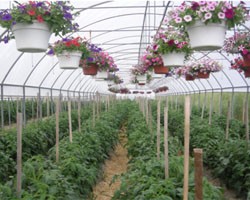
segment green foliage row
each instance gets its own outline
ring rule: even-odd
[[[55,122],[55,116],[52,116],[45,119],[34,122],[28,123],[26,127],[23,129],[22,140],[22,157],[23,161],[25,161],[32,156],[40,154],[47,155],[48,150],[55,145]],[[16,128],[6,130],[2,130],[0,133],[0,182],[4,183],[5,181],[9,180],[10,176],[16,173],[15,165],[16,161],[17,136],[17,132]],[[60,115],[59,123],[60,139],[61,139],[68,135],[69,132],[68,127],[68,113],[63,111]],[[76,130],[78,127],[78,116],[77,111],[72,111],[72,118],[71,116],[72,124],[72,130]],[[92,109],[87,107],[82,110],[81,118],[83,122],[91,116]]]
[[[156,136],[155,132],[151,135],[148,129],[145,120],[135,104],[130,112],[127,129],[128,141],[127,148],[128,146],[128,153],[131,158],[129,162],[129,169],[127,173],[122,176],[122,183],[120,189],[115,192],[113,199],[116,200],[125,200],[129,199],[138,200],[174,200],[183,199],[183,166],[184,160],[183,156],[177,156],[178,152],[183,148],[182,145],[177,138],[173,136],[169,138],[169,178],[165,179],[164,168],[163,152],[161,152],[161,158],[159,161],[156,157]],[[203,181],[204,188],[203,189],[204,199],[211,200],[222,200],[222,194],[220,189],[213,186],[205,179]],[[190,159],[190,170],[189,174],[190,178],[189,183],[189,199],[194,199],[194,176],[193,161]],[[160,141],[164,141],[162,137]],[[154,125],[154,131],[155,129],[155,123]]]
[[[194,148],[203,148],[203,158],[205,165],[212,169],[214,175],[224,181],[227,187],[235,190],[238,194],[244,198],[250,197],[250,169],[249,165],[250,161],[250,146],[245,140],[245,128],[241,121],[234,119],[230,119],[229,134],[229,140],[226,140],[225,132],[226,130],[226,117],[213,114],[212,123],[210,126],[208,123],[208,113],[205,112],[204,119],[199,118],[202,111],[193,106],[191,117],[190,140],[190,152],[192,152]],[[183,144],[184,142],[184,114],[183,109],[178,110],[170,109],[169,112],[169,130],[171,134],[177,136]]]
[[[88,119],[82,127],[82,132],[73,132],[73,142],[70,144],[68,136],[60,141],[60,154],[59,163],[55,163],[55,147],[51,148],[47,156],[38,155],[30,158],[23,164],[23,176],[22,183],[23,187],[21,199],[26,200],[30,199],[35,200],[80,200],[89,198],[93,186],[97,181],[101,173],[101,168],[104,161],[107,158],[110,151],[118,141],[118,133],[122,123],[126,119],[127,107],[124,105],[113,105],[114,108],[108,112],[102,113],[100,117],[96,122],[94,129],[92,126],[92,120]],[[16,181],[10,181],[4,185],[0,185],[0,199],[3,200],[11,199],[13,200],[17,199],[15,193]]]

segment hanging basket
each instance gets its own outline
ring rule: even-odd
[[[195,76],[188,74],[185,75],[185,80],[188,81],[194,81],[195,80]]]
[[[49,27],[46,22],[40,23],[39,22],[35,20],[32,24],[22,23],[18,23],[14,25],[13,26],[12,30],[15,37],[16,45],[18,51],[25,52],[36,53],[40,52],[44,52],[48,49],[48,44],[51,34]]]
[[[99,71],[96,76],[96,80],[103,80],[107,78],[108,76],[108,72],[106,71]]]
[[[137,84],[141,85],[145,85],[146,83],[146,79],[147,79],[146,75],[139,75],[137,76],[137,80],[139,83]]]
[[[205,72],[207,73],[202,72],[198,72],[197,77],[197,78],[204,79],[208,79],[210,75],[210,72]]]
[[[175,67],[179,67],[184,65],[185,55],[185,53],[177,53],[173,52],[175,53],[163,54],[162,57],[162,61],[163,59],[164,66]]]
[[[167,67],[162,66],[164,65],[155,65],[157,66],[153,66],[154,70],[154,73],[157,74],[167,74],[169,72],[169,68]]]
[[[164,75],[160,74],[152,73],[151,75],[153,79],[159,79],[163,78]]]
[[[83,71],[84,75],[96,75],[98,70],[98,68],[97,64],[93,63],[89,63],[87,67],[83,67]]]
[[[246,54],[248,55],[242,55],[244,62],[244,66],[246,67],[250,67],[250,54]]]
[[[62,69],[78,69],[80,60],[82,55],[82,52],[77,51],[73,52],[71,52],[63,51],[62,54],[57,55],[57,56],[59,63],[59,67]]]
[[[206,25],[206,24],[200,21],[196,21],[194,24],[187,27],[187,31],[190,39],[190,44],[192,49],[197,50],[204,50],[209,51],[216,50],[222,48],[226,34],[226,26],[225,22],[221,23],[210,23]]]

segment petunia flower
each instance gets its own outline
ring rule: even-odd
[[[190,15],[186,15],[182,18],[187,22],[188,22],[192,21],[192,17]]]

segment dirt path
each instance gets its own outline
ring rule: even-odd
[[[224,196],[225,200],[243,200],[242,198],[236,197],[236,195],[234,191],[227,189],[219,179],[214,177],[213,176],[211,172],[212,171],[204,167],[204,175],[208,180],[211,183],[216,186],[222,187],[224,191]]]
[[[93,199],[96,200],[110,200],[112,197],[114,193],[120,186],[120,181],[118,177],[115,182],[111,184],[114,175],[119,175],[127,171],[127,162],[128,164],[127,149],[123,147],[126,144],[127,140],[124,128],[123,128],[120,134],[119,138],[120,142],[116,147],[113,153],[111,153],[110,158],[105,162],[104,167],[103,179],[94,187],[93,192]]]

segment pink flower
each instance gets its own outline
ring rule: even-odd
[[[187,22],[188,22],[192,21],[192,17],[190,15],[186,15],[182,18]]]
[[[244,56],[245,55],[246,55],[250,52],[248,50],[244,48],[242,52]]]
[[[232,19],[233,18],[235,14],[233,9],[227,9],[225,13],[225,17],[228,19]]]
[[[203,7],[200,8],[200,11],[203,12],[207,12],[207,8],[203,6]]]
[[[186,9],[185,8],[184,6],[180,6],[179,8],[178,6],[178,10],[182,12]]]
[[[213,11],[215,10],[215,7],[211,5],[209,7],[208,5],[208,10]]]
[[[209,12],[205,14],[204,18],[207,20],[211,18],[212,17],[212,13]]]
[[[218,13],[218,18],[221,19],[225,19],[225,14],[221,12]]]
[[[177,24],[182,22],[182,18],[178,17],[174,19],[176,20],[175,21]]]

